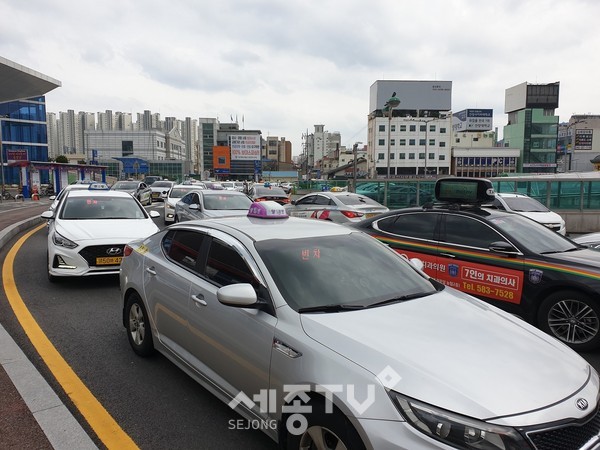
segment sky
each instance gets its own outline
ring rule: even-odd
[[[355,142],[367,143],[367,122],[370,86],[377,80],[435,80],[452,82],[452,112],[470,108],[492,108],[500,136],[508,118],[504,112],[505,89],[525,82],[536,84],[560,82],[559,121],[567,121],[572,114],[600,114],[600,0],[433,0],[414,2],[402,0],[231,0],[208,1],[190,0],[51,0],[0,0],[0,56],[59,80],[62,86],[46,94],[46,112],[76,111],[101,112],[108,110],[137,114],[147,110],[165,117],[187,118],[216,117],[222,122],[237,121],[244,130],[261,130],[263,136],[284,137],[292,143],[292,155],[301,155],[305,134],[314,132],[314,125],[324,125],[326,131],[341,133],[342,143],[350,149]]]

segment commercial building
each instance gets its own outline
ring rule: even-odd
[[[557,169],[556,155],[559,117],[555,113],[559,99],[559,82],[544,84],[532,84],[525,82],[505,90],[505,112],[508,116],[508,124],[504,126],[503,137],[504,145],[508,147],[519,148],[521,152],[518,167],[518,172],[531,173],[555,173]]]
[[[449,175],[451,166],[451,150],[452,128],[451,101],[452,81],[442,81],[378,80],[370,87],[368,126],[368,153],[367,158],[368,170],[371,178],[400,178],[433,175]],[[388,104],[391,99],[396,99],[396,105]]]

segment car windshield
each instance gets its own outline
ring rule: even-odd
[[[199,189],[199,187],[192,187],[188,188],[172,188],[168,195],[171,198],[181,198],[186,194],[191,191],[195,189]]]
[[[337,197],[343,204],[348,205],[364,205],[379,206],[383,206],[371,198],[365,196],[357,195],[342,195]]]
[[[557,253],[574,250],[578,248],[574,243],[560,234],[535,221],[514,213],[508,213],[501,216],[488,219],[494,224],[510,238],[514,239],[521,243],[533,253],[540,254]]]
[[[281,188],[277,187],[269,187],[257,186],[253,189],[255,189],[255,195],[263,197],[286,197],[287,199],[287,194]]]
[[[150,186],[155,187],[169,187],[172,185],[171,182],[167,181],[156,181]]]
[[[549,212],[550,210],[541,203],[533,198],[525,197],[501,197],[504,201],[509,207],[512,210],[518,212]]]
[[[137,189],[139,183],[135,182],[118,182],[113,185],[112,189],[119,190],[133,190]]]
[[[242,195],[205,195],[203,199],[204,207],[207,210],[248,210],[253,202],[247,197],[240,193]]]
[[[276,239],[257,242],[256,248],[266,265],[278,288],[290,306],[297,311],[304,308],[313,308],[328,305],[352,305],[366,307],[375,303],[411,295],[423,296],[433,293],[435,289],[431,282],[419,275],[406,260],[369,236],[359,233],[340,236],[325,236],[284,240]],[[373,261],[377,261],[377,265],[373,266]]]
[[[133,198],[113,197],[101,196],[103,197],[82,197],[66,198],[65,203],[60,213],[60,218],[66,220],[87,220],[91,219],[95,220],[104,219],[144,219],[148,217],[143,208],[139,206]]]

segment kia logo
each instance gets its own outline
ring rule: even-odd
[[[584,398],[580,398],[576,400],[576,405],[578,409],[582,410],[586,410],[588,407],[588,402]]]
[[[116,256],[114,255],[119,255],[122,253],[122,249],[119,247],[112,247],[106,250],[106,252],[107,255]]]

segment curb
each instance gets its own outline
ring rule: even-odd
[[[52,446],[57,450],[88,449],[98,449],[87,433],[81,426],[58,396],[0,323],[0,363],[6,372],[36,420]],[[4,247],[7,242],[18,234],[44,221],[41,217],[37,216],[17,223],[0,231],[0,247]]]

